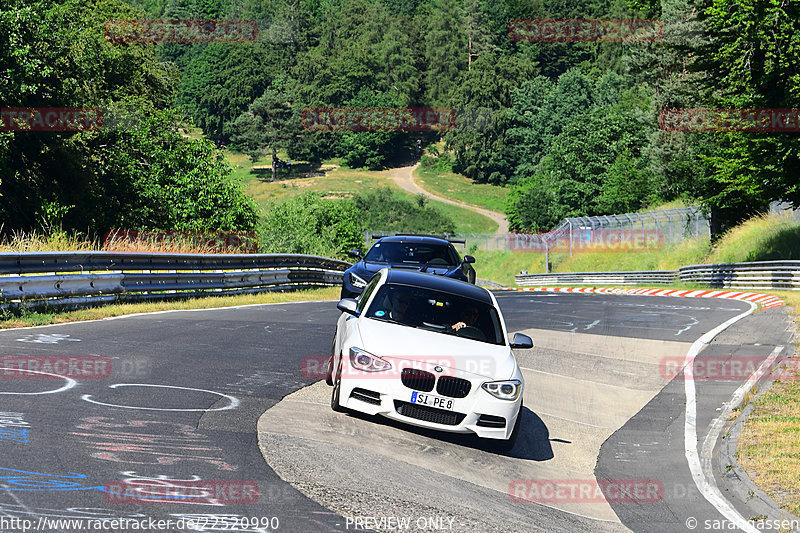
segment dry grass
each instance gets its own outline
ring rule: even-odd
[[[737,454],[739,462],[754,482],[780,505],[785,510],[795,515],[800,515],[800,370],[800,356],[796,355],[790,360],[780,378],[762,395],[753,401],[753,409],[746,421],[739,440]],[[782,298],[790,308],[796,323],[800,324],[800,294],[792,291],[769,291]]]
[[[753,409],[745,424],[739,439],[737,454],[739,462],[754,482],[775,500],[785,510],[795,515],[800,514],[800,380],[796,368],[788,371],[761,396],[753,402]]]
[[[78,251],[123,251],[153,253],[243,253],[242,249],[222,247],[204,239],[201,234],[191,235],[170,235],[167,239],[157,236],[151,238],[129,239],[114,237],[103,243],[99,239],[91,240],[77,233],[70,234],[63,231],[51,231],[46,233],[36,232],[16,232],[0,241],[0,252]]]
[[[0,252],[26,252],[49,251],[88,251],[100,249],[101,245],[98,241],[91,241],[76,233],[69,234],[63,231],[53,231],[46,233],[35,233],[16,232],[0,241]]]

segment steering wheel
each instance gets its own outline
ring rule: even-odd
[[[433,258],[426,263],[429,265],[449,265],[449,263],[446,259],[440,258]]]
[[[481,341],[485,341],[486,337],[485,333],[480,329],[476,327],[472,326],[465,326],[456,331],[456,333],[458,336]]]

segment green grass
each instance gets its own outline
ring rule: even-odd
[[[800,259],[800,222],[795,221],[791,216],[782,213],[755,217],[730,230],[715,244],[714,248],[704,262],[713,263]]]
[[[303,163],[293,163],[292,175],[288,175],[283,171],[279,171],[277,181],[270,182],[271,174],[267,167],[271,166],[271,157],[253,164],[247,155],[230,152],[226,150],[225,154],[233,168],[232,179],[240,180],[244,192],[253,198],[262,211],[269,209],[272,204],[301,194],[307,191],[319,193],[328,198],[343,198],[350,197],[357,193],[389,186],[404,198],[412,199],[413,195],[395,186],[388,171],[372,171],[348,168],[341,165],[341,161],[336,159],[323,162],[318,169],[312,169]],[[494,233],[497,229],[497,224],[488,218],[468,209],[431,200],[428,202],[442,211],[454,221],[457,233]],[[283,154],[278,154],[278,158],[284,158]],[[303,173],[312,174],[304,178]],[[257,169],[266,168],[263,172]]]
[[[796,437],[800,430],[800,376],[797,351],[788,363],[786,373],[767,390],[753,401],[753,408],[745,423],[738,442],[736,456],[740,464],[757,485],[761,488],[785,510],[795,515],[800,514],[800,440]],[[785,300],[792,312],[795,323],[800,325],[800,294],[790,291],[769,291]]]
[[[800,223],[785,214],[755,217],[732,229],[715,243],[712,247],[707,239],[692,239],[658,250],[644,250],[640,252],[607,252],[583,251],[570,257],[567,252],[554,252],[549,255],[553,272],[589,272],[655,270],[675,270],[682,266],[698,264],[775,260],[784,259],[800,259]],[[513,284],[513,276],[523,270],[533,273],[545,273],[544,253],[500,251],[479,251],[473,255],[480,259],[476,267],[480,277],[506,284]]]
[[[636,252],[598,252],[586,251],[574,254],[571,258],[568,252],[554,252],[550,254],[551,272],[589,272],[643,270],[675,270],[681,266],[702,262],[709,249],[708,240],[695,239],[660,250]],[[514,275],[525,269],[529,273],[545,273],[545,253],[533,252],[499,251],[479,251],[474,252],[477,262],[475,266],[478,277],[509,285],[514,285]]]
[[[451,172],[440,172],[420,166],[415,170],[415,175],[419,184],[426,190],[445,198],[498,212],[504,214],[504,203],[508,192],[507,188],[485,184],[479,184],[464,176]]]
[[[430,199],[428,199],[428,204],[434,206],[452,219],[455,223],[457,233],[495,234],[498,228],[498,224],[489,218],[471,210]],[[410,198],[415,196],[404,191],[400,192]]]
[[[527,252],[485,251],[478,250],[472,253],[476,259],[474,266],[478,278],[494,281],[507,286],[515,286],[514,276],[524,269],[530,273],[544,272],[545,268],[544,254]]]

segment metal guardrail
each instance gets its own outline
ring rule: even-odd
[[[769,289],[800,290],[800,261],[784,260],[782,261],[773,261],[696,265],[684,266],[679,269],[681,281],[693,282],[702,284],[714,288],[749,289]]]
[[[571,273],[529,274],[519,274],[515,276],[516,283],[521,286],[536,285],[562,285],[599,284],[619,285],[640,284],[669,284],[675,282],[678,278],[678,271],[620,271],[618,272],[593,272]]]
[[[318,256],[282,254],[192,254],[117,252],[27,252],[0,254],[0,306],[33,302],[60,306],[112,301],[118,299],[159,299],[192,296],[265,291],[315,286],[341,285],[343,272],[351,263]]]
[[[521,286],[532,285],[554,285],[563,284],[568,285],[591,284],[626,285],[643,284],[669,284],[677,281],[694,283],[712,288],[749,290],[768,290],[772,289],[791,290],[800,290],[800,261],[790,260],[696,265],[683,266],[677,271],[634,271],[612,272],[559,273],[545,274],[519,274],[515,276],[516,283]]]

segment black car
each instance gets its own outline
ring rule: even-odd
[[[341,298],[354,298],[360,294],[373,274],[379,270],[388,266],[394,268],[405,268],[460,280],[475,284],[475,271],[471,264],[475,262],[474,256],[465,255],[462,261],[452,243],[461,241],[452,241],[432,236],[410,235],[398,235],[379,238],[362,258],[361,250],[353,250],[348,253],[359,260],[345,272],[341,294]]]

